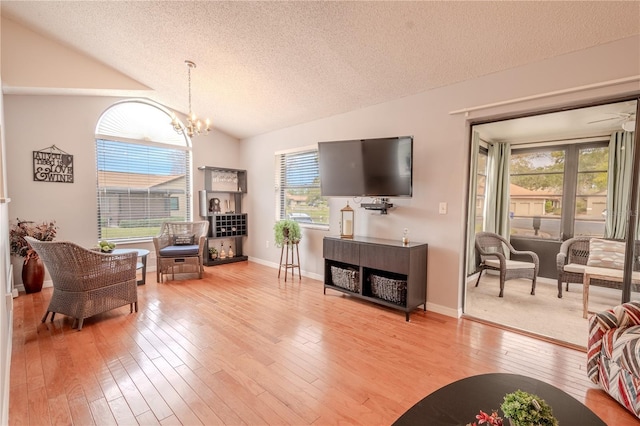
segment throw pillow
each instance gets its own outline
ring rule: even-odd
[[[193,245],[194,243],[195,236],[193,235],[177,235],[175,236],[174,237],[174,245]]]
[[[594,238],[590,240],[589,249],[589,254],[587,262],[587,266],[617,269],[623,269],[624,265],[625,251],[625,242],[614,241]]]

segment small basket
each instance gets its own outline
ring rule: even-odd
[[[381,299],[403,306],[406,304],[407,282],[403,280],[397,280],[372,274],[370,275],[371,291],[372,295]]]
[[[358,270],[337,267],[335,266],[331,266],[331,281],[334,286],[340,287],[348,290],[354,292],[359,292],[360,290],[359,274]]]

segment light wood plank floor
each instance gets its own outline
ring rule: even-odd
[[[244,425],[275,424],[313,425],[338,424],[389,425],[421,398],[450,382],[472,375],[493,372],[516,373],[534,377],[559,387],[587,405],[609,425],[638,425],[637,420],[585,377],[586,353],[476,322],[416,310],[407,324],[403,312],[390,310],[328,290],[324,296],[321,282],[307,278],[284,282],[274,269],[248,261],[206,268],[205,278],[155,284],[155,272],[148,273],[147,284],[139,287],[139,313],[129,314],[128,306],[85,320],[82,332],[71,330],[72,320],[60,315],[53,322],[39,323],[51,294],[51,289],[15,299],[9,418],[11,425],[89,424],[219,424]]]

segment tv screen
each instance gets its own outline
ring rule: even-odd
[[[413,137],[409,136],[400,137],[322,142],[318,143],[318,150],[321,192],[322,196],[359,196],[382,197],[412,197],[412,151]]]

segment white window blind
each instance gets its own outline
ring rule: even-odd
[[[142,142],[138,143],[96,139],[98,221],[99,239],[115,240],[145,238],[157,235],[163,220],[187,221],[191,216],[191,204],[190,153],[186,147],[162,147]]]
[[[318,155],[317,148],[298,152],[277,154],[276,159],[277,164],[276,176],[278,215],[279,219],[292,219],[302,223],[329,225],[329,210],[327,200],[320,195],[320,185]]]
[[[96,127],[97,194],[99,239],[120,240],[148,239],[158,234],[162,222],[169,220],[183,221],[191,219],[191,155],[189,140],[185,135],[176,133],[171,124],[171,112],[161,105],[151,101],[134,99],[115,103],[101,116]]]

